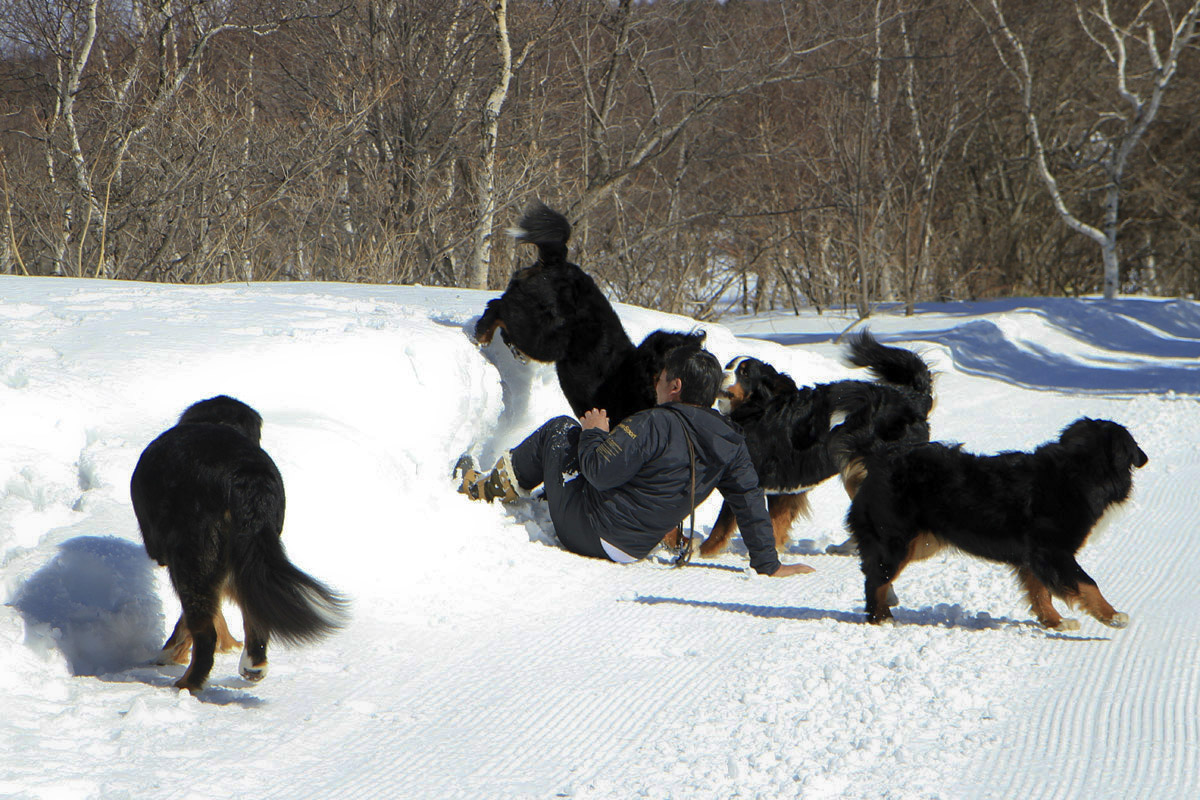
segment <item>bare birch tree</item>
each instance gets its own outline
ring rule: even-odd
[[[1191,0],[1181,7],[1170,0],[1149,0],[1140,5],[1133,16],[1120,22],[1112,12],[1108,0],[1093,2],[1075,1],[1074,9],[1079,25],[1102,54],[1122,105],[1098,119],[1084,146],[1101,173],[1103,184],[1103,221],[1097,224],[1088,223],[1080,212],[1071,208],[1047,159],[1047,151],[1033,100],[1035,79],[1025,44],[1008,23],[999,0],[989,0],[992,17],[997,24],[992,36],[1000,58],[1019,86],[1028,133],[1034,150],[1036,168],[1060,217],[1070,228],[1098,245],[1102,254],[1104,297],[1112,300],[1120,290],[1120,254],[1117,241],[1121,225],[1120,203],[1129,160],[1157,115],[1164,96],[1177,71],[1182,51],[1196,38],[1200,0]],[[1164,47],[1159,44],[1160,26],[1168,36]]]
[[[534,43],[533,38],[526,43],[520,55],[514,60],[508,22],[508,0],[489,0],[488,10],[494,27],[494,38],[498,61],[493,85],[483,105],[481,131],[481,155],[482,165],[477,180],[477,212],[467,284],[470,288],[487,288],[491,263],[493,230],[495,226],[496,207],[497,151],[500,140],[499,131],[502,111],[509,94],[509,89],[514,71],[519,69],[529,54]]]

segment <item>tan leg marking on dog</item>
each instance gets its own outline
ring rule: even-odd
[[[186,626],[184,617],[182,613],[172,633],[163,646],[156,663],[161,664],[167,664],[171,663],[180,664],[187,662],[192,644],[192,637]]]
[[[1078,621],[1063,618],[1054,607],[1049,589],[1026,568],[1020,566],[1017,570],[1017,576],[1022,585],[1028,602],[1032,611],[1042,625],[1048,628],[1058,630],[1071,630],[1078,629]]]
[[[731,507],[724,504],[707,538],[700,548],[701,557],[709,557],[721,553],[727,548],[729,539],[736,526],[736,520]]]
[[[769,512],[771,517],[776,547],[777,551],[782,551],[790,539],[790,529],[798,516],[809,517],[811,510],[806,492],[802,494],[774,495],[767,497]]]
[[[681,529],[677,527],[667,532],[661,542],[662,545],[673,552],[677,551],[681,534]]]
[[[1098,620],[1107,625],[1114,627],[1125,627],[1128,623],[1128,615],[1115,610],[1102,595],[1097,585],[1080,583],[1078,592],[1067,597],[1067,601],[1081,608]]]
[[[889,581],[875,588],[875,606],[878,618],[870,621],[878,623],[893,619],[890,608],[899,604],[893,584],[909,563],[929,557],[941,549],[942,543],[930,533],[920,533],[910,542],[905,556],[897,566]]]
[[[907,555],[900,568],[901,569],[912,561],[919,561],[927,559],[935,555],[942,550],[944,543],[932,533],[921,532],[910,542]]]
[[[877,614],[879,618],[872,621],[877,623],[893,619],[890,609],[894,604],[888,601],[894,596],[894,591],[892,581],[879,586],[875,591],[875,606],[878,610]]]
[[[226,621],[222,612],[219,609],[214,618],[214,624],[217,634],[217,644],[216,651],[220,653],[229,653],[242,646],[242,642],[236,639],[229,629]]]
[[[482,346],[488,346],[494,338],[496,330],[505,328],[503,320],[497,319],[494,323],[487,328],[484,333],[477,337],[478,344]]]

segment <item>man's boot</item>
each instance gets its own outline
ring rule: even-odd
[[[461,473],[461,480],[458,491],[475,500],[483,499],[489,502],[498,499],[503,503],[511,502],[520,496],[511,473],[511,467],[508,458],[502,457],[488,474],[484,475],[475,470],[473,458],[466,454],[459,461],[455,468],[455,474]]]

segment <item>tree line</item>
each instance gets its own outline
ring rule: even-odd
[[[571,254],[616,299],[702,317],[772,308],[855,306],[866,315],[875,303],[1104,292],[1193,296],[1200,287],[1200,43],[1196,29],[1200,0],[844,0],[655,0],[9,0],[0,15],[0,273],[183,282],[310,279],[499,288],[529,257],[502,234],[535,196],[565,212],[576,227]]]

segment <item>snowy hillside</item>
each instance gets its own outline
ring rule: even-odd
[[[457,290],[318,284],[234,285],[202,288],[0,276],[0,774],[0,797],[27,798],[732,798],[1192,798],[1200,796],[1200,550],[1194,496],[1200,469],[1200,304],[1167,300],[1001,302],[928,307],[911,318],[881,313],[869,325],[880,338],[924,352],[938,372],[934,435],[982,452],[1033,447],[1082,414],[1126,424],[1150,458],[1124,514],[1081,553],[1081,561],[1132,626],[1115,631],[1084,617],[1078,633],[1049,633],[1035,625],[1008,570],[949,554],[912,567],[897,581],[896,627],[864,625],[857,560],[823,555],[826,544],[842,541],[846,496],[834,482],[815,491],[813,519],[797,523],[785,561],[806,561],[817,572],[780,581],[751,574],[740,541],[722,558],[674,571],[659,556],[628,567],[583,559],[560,549],[537,502],[487,507],[456,496],[448,472],[464,450],[488,463],[549,416],[569,412],[550,367],[518,363],[499,342],[480,352],[466,334],[490,294]],[[171,688],[184,667],[146,667],[179,611],[165,574],[145,556],[130,505],[127,482],[138,454],[192,402],[222,392],[251,403],[264,417],[263,445],[280,467],[289,494],[284,540],[294,562],[353,598],[353,622],[336,636],[308,648],[271,648],[271,675],[259,685],[237,677],[237,655],[218,656],[208,687],[196,698]],[[850,376],[833,339],[851,320],[829,315],[764,317],[703,326],[719,359],[756,354],[806,384]],[[655,328],[692,329],[699,322],[623,306],[620,315],[635,340]],[[710,501],[697,520],[710,525],[718,507]]]

